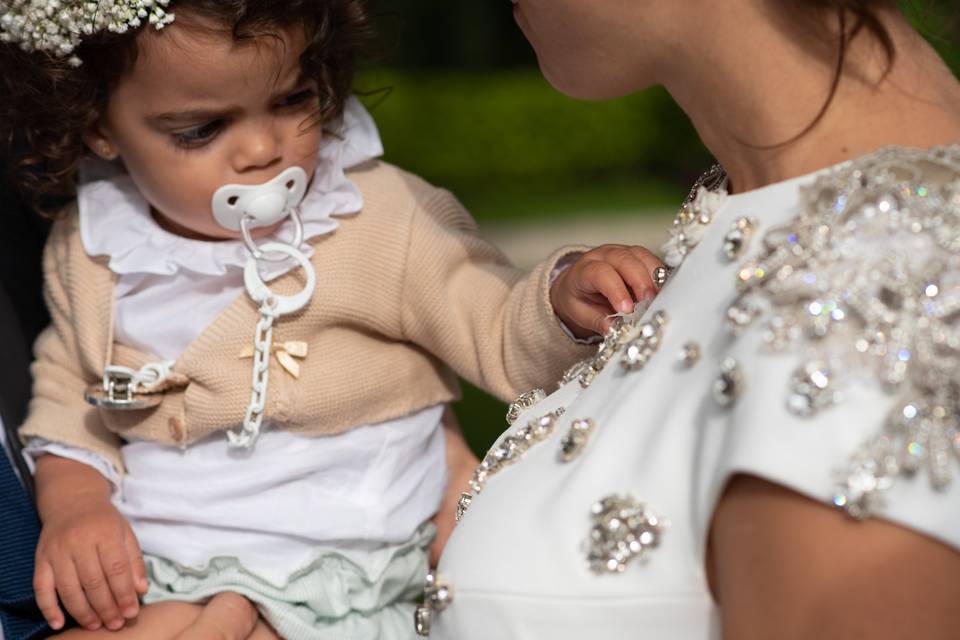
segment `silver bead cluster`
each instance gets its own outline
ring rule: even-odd
[[[554,431],[558,420],[563,413],[563,409],[559,409],[532,420],[512,433],[506,436],[492,449],[488,453],[480,463],[474,473],[470,481],[470,487],[474,496],[479,495],[482,491],[488,479],[507,466],[511,465],[520,460],[527,451],[536,444],[548,438]]]
[[[727,261],[733,261],[739,258],[746,250],[754,230],[757,226],[757,219],[745,217],[740,217],[734,223],[732,227],[725,236],[722,251],[724,256]]]
[[[721,364],[721,369],[719,374],[713,383],[712,392],[714,399],[720,406],[727,407],[733,405],[743,392],[746,384],[744,375],[738,362],[732,358],[727,358]]]
[[[82,63],[73,53],[84,37],[105,31],[121,34],[146,24],[152,25],[158,30],[174,21],[174,14],[166,12],[169,0],[0,0],[0,42],[17,44],[26,52],[42,52],[56,58],[66,58],[71,65],[78,66]]]
[[[838,401],[840,396],[833,383],[834,374],[832,368],[824,361],[816,360],[807,363],[796,370],[791,377],[790,388],[787,400],[787,408],[789,412],[802,417],[810,416],[833,405]]]
[[[620,362],[621,366],[628,371],[633,371],[642,369],[659,349],[664,331],[668,321],[668,316],[665,311],[660,310],[653,314],[651,321],[643,323],[631,328],[630,332],[625,332],[621,339],[624,344]]]
[[[883,492],[893,485],[898,476],[912,476],[921,471],[926,471],[930,485],[935,490],[944,490],[951,484],[953,476],[952,468],[960,461],[960,417],[943,403],[926,399],[919,399],[900,404],[891,413],[881,434],[865,442],[851,459],[846,467],[837,473],[837,488],[832,501],[856,518],[868,517],[884,506]]]
[[[542,389],[536,388],[519,395],[515,401],[510,404],[506,416],[506,420],[509,425],[512,425],[523,411],[535,405],[546,398],[546,392]]]
[[[858,518],[868,515],[883,503],[879,495],[899,477],[925,471],[934,490],[943,489],[956,473],[960,455],[956,417],[960,412],[960,145],[924,150],[889,148],[825,174],[802,190],[800,213],[792,222],[765,234],[761,256],[737,270],[739,293],[728,316],[732,324],[741,331],[763,317],[762,338],[769,351],[803,351],[806,361],[790,376],[785,408],[797,416],[813,416],[842,401],[840,390],[849,375],[871,374],[884,391],[900,399],[900,406],[881,428],[882,433],[866,441],[839,476],[834,502]]]
[[[596,502],[591,508],[591,527],[588,540],[587,561],[590,570],[599,574],[618,574],[623,572],[632,560],[644,561],[649,550],[659,546],[666,522],[629,495],[609,495]]]
[[[669,239],[661,248],[665,264],[672,269],[678,268],[690,251],[698,245],[716,214],[722,209],[728,199],[726,190],[727,178],[721,167],[717,165],[700,177],[676,215]]]
[[[596,428],[594,421],[589,418],[574,420],[562,438],[560,443],[559,458],[560,462],[569,463],[578,457],[582,453],[594,432]]]
[[[471,504],[474,496],[468,492],[462,492],[457,503],[455,520],[458,522],[462,519]]]
[[[642,368],[659,347],[663,332],[669,318],[665,311],[659,310],[652,315],[650,321],[640,322],[641,314],[618,316],[599,347],[596,355],[573,365],[563,376],[560,381],[561,385],[577,380],[583,388],[589,387],[603,369],[620,353],[621,366],[628,370],[634,370]]]
[[[453,601],[454,594],[452,586],[439,574],[431,571],[426,576],[423,594],[423,602],[415,609],[414,622],[416,633],[421,636],[429,636],[433,617],[435,613],[439,613],[446,609]]]

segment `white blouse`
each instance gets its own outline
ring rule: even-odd
[[[661,638],[699,640],[719,638],[718,612],[707,588],[703,559],[712,515],[726,482],[738,472],[758,476],[847,511],[851,517],[881,517],[960,549],[960,432],[957,424],[960,371],[960,145],[931,151],[888,149],[836,168],[733,196],[702,193],[679,217],[667,255],[685,259],[648,311],[609,335],[595,358],[571,372],[559,390],[545,398],[535,394],[479,467],[462,517],[428,586],[419,619],[439,639],[504,639]]]
[[[438,508],[447,482],[441,408],[437,406],[375,425],[362,425],[331,437],[306,437],[266,426],[253,450],[237,457],[221,433],[184,449],[147,442],[130,442],[121,448],[126,472],[122,479],[108,461],[87,451],[35,438],[27,447],[30,459],[45,452],[77,460],[95,467],[115,484],[114,503],[131,524],[143,551],[192,567],[203,568],[213,556],[236,556],[249,569],[278,583],[313,560],[321,543],[359,548],[406,541]],[[148,204],[122,169],[100,161],[85,165],[78,194],[81,239],[88,254],[109,256],[109,268],[117,274],[114,340],[172,362],[237,297],[245,294],[242,273],[248,255],[241,241],[206,242],[183,238],[163,230],[151,216]],[[383,153],[375,122],[354,97],[347,102],[340,136],[325,136],[310,188],[300,207],[306,239],[332,232],[339,224],[334,216],[361,212],[363,196],[343,171]],[[295,263],[271,263],[260,271],[267,281],[286,273]],[[289,220],[277,233],[281,238],[293,231]],[[249,367],[251,361],[238,359],[237,366]]]

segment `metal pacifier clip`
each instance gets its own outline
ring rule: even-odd
[[[315,270],[309,259],[299,248],[303,243],[303,226],[298,207],[306,192],[308,176],[302,168],[294,166],[287,169],[272,179],[260,185],[229,184],[217,189],[212,200],[212,212],[218,223],[229,230],[240,231],[249,256],[244,269],[244,284],[249,296],[259,307],[260,318],[256,326],[253,357],[251,401],[247,408],[241,429],[227,432],[229,445],[233,448],[248,449],[253,446],[260,432],[267,396],[273,324],[279,317],[296,312],[305,306],[312,297],[316,286]],[[170,377],[174,362],[150,363],[139,370],[113,365],[106,367],[102,383],[87,390],[85,397],[90,404],[107,409],[143,409],[157,406],[162,400],[162,394],[151,392]],[[282,261],[293,258],[305,272],[306,284],[298,294],[287,296],[275,295],[263,280],[258,268],[264,263]],[[250,234],[252,229],[274,225],[288,216],[292,217],[295,227],[293,240],[290,244],[276,240],[257,245]]]

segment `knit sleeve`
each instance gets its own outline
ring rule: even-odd
[[[404,337],[428,350],[470,382],[506,401],[534,387],[552,389],[566,368],[592,351],[591,347],[577,343],[564,333],[549,300],[550,276],[558,262],[571,253],[586,250],[581,247],[563,248],[528,274],[515,268],[501,252],[478,236],[475,222],[450,192],[435,190],[417,206],[413,216],[406,259],[401,306],[401,321]]]
[[[97,382],[96,373],[85,369],[81,362],[80,349],[74,319],[73,300],[68,288],[70,274],[77,266],[70,261],[74,256],[70,246],[76,229],[66,221],[56,224],[44,251],[44,293],[51,317],[51,323],[34,344],[34,361],[31,367],[33,382],[33,393],[26,420],[19,430],[20,439],[25,443],[35,437],[87,450],[102,456],[111,462],[115,469],[122,472],[122,464],[120,454],[121,439],[105,427],[97,409],[84,402],[84,391],[88,386]]]

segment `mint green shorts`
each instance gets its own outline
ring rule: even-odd
[[[212,559],[205,569],[195,570],[145,553],[149,587],[143,599],[145,604],[166,601],[201,603],[220,592],[231,591],[243,595],[256,605],[261,615],[281,637],[290,640],[409,640],[417,638],[413,625],[414,600],[421,594],[428,565],[428,549],[435,537],[435,527],[429,523],[422,526],[410,540],[404,543],[384,546],[362,554],[351,551],[349,558],[335,547],[318,547],[316,560],[290,575],[284,584],[276,585],[245,569],[235,557],[219,557]]]

